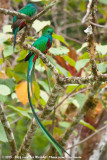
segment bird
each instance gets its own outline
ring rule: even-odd
[[[21,18],[19,18],[16,16],[14,16],[13,19],[13,23],[11,28],[12,28],[14,36],[13,51],[14,49],[16,44],[16,40],[17,32],[21,30],[22,28],[26,26],[26,22],[25,19]],[[22,13],[30,17],[31,17],[35,14],[37,10],[37,6],[33,3],[28,3],[25,7],[21,8],[18,12]]]
[[[28,65],[27,78],[27,83],[28,97],[31,108],[34,116],[39,126],[40,127],[44,134],[51,143],[55,147],[57,151],[60,155],[62,158],[63,156],[63,152],[67,153],[70,156],[65,150],[52,136],[48,131],[43,125],[35,112],[31,101],[30,92],[30,86],[32,85],[29,83],[33,81],[31,80],[33,69],[35,62],[38,57],[38,55],[36,55],[32,52],[30,50],[27,56],[26,55],[25,61],[28,61]],[[54,32],[53,28],[49,26],[45,26],[42,31],[42,36],[36,40],[33,44],[33,46],[42,52],[42,53],[46,54],[49,48],[51,47],[52,43],[52,35]]]

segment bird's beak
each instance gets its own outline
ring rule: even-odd
[[[52,35],[52,37],[56,34],[53,32]]]

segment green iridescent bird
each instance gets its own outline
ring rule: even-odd
[[[63,151],[67,153],[69,155],[64,149],[51,135],[47,130],[42,124],[34,110],[31,100],[30,95],[30,87],[31,85],[32,86],[31,82],[32,83],[31,77],[32,77],[33,68],[35,63],[35,62],[38,57],[37,55],[33,54],[33,52],[29,51],[28,55],[26,56],[25,61],[29,61],[28,66],[27,79],[27,83],[28,97],[31,108],[35,118],[39,126],[45,135],[48,139],[53,145],[56,149],[60,155],[62,157],[63,157],[63,153],[62,153]],[[52,43],[52,35],[54,31],[51,27],[47,26],[43,29],[42,34],[42,36],[33,43],[33,46],[39,50],[43,53],[46,54],[47,50],[51,47]],[[32,91],[32,87],[31,87],[31,89]]]
[[[14,36],[14,40],[13,49],[15,48],[16,40],[17,32],[21,30],[22,28],[26,26],[26,21],[23,19],[19,18],[16,16],[14,16],[13,21],[12,28]],[[36,13],[37,9],[36,5],[32,3],[28,3],[27,5],[18,11],[19,12],[31,17]]]

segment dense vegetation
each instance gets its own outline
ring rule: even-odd
[[[97,154],[101,151],[97,147],[102,142],[104,142],[103,148],[99,157],[100,160],[107,160],[107,155],[106,151],[107,147],[107,139],[103,136],[107,135],[106,130],[102,128],[101,132],[98,130],[107,123],[107,89],[106,85],[107,79],[107,0],[99,0],[98,2],[91,6],[90,12],[95,12],[94,16],[90,14],[83,24],[83,18],[86,14],[87,10],[88,0],[60,0],[55,5],[38,19],[34,21],[29,34],[24,41],[28,44],[32,44],[41,34],[41,30],[44,26],[49,25],[53,26],[55,31],[53,45],[46,55],[49,60],[55,67],[60,75],[60,78],[64,79],[64,77],[78,77],[79,80],[73,82],[71,78],[70,84],[66,83],[56,97],[55,109],[53,110],[51,115],[45,117],[42,121],[44,125],[57,141],[67,149],[71,146],[76,144],[97,131],[99,131],[99,133],[75,147],[75,146],[68,151],[71,155],[71,157],[77,157],[81,156],[83,160],[91,160],[91,156],[95,153],[93,151],[97,148]],[[26,134],[30,126],[33,116],[28,102],[26,77],[28,64],[24,59],[29,51],[23,48],[23,45],[17,44],[14,53],[13,50],[13,36],[11,26],[13,17],[8,15],[0,14],[0,101],[2,104],[8,121],[14,134],[17,147],[19,150]],[[34,97],[32,97],[32,102],[35,107],[35,111],[38,113],[42,112],[46,105],[56,81],[56,77],[53,74],[52,70],[46,66],[46,65],[39,57],[35,64],[35,71],[33,83]],[[30,150],[27,154],[40,156],[46,154],[49,150],[49,155],[57,156],[57,154],[51,146],[49,142],[45,137],[39,127],[36,132],[33,137],[32,135],[33,140],[30,144]],[[0,121],[0,156],[7,156],[11,154],[9,147],[8,139],[5,132],[3,124]],[[24,0],[7,0],[1,0],[0,5],[1,8],[17,11],[28,3]],[[51,0],[30,0],[38,6],[38,12],[42,11],[44,7],[52,2]],[[87,30],[90,25],[92,26],[92,38]],[[25,30],[24,29],[18,33],[17,39],[19,39]],[[74,117],[78,120],[76,125]],[[98,78],[100,74],[103,78]],[[86,81],[82,80],[85,76]],[[66,144],[63,143],[65,139]]]

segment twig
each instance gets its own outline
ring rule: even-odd
[[[97,27],[103,28],[107,28],[107,26],[101,25],[90,21],[90,23],[96,26]]]
[[[87,6],[87,11],[85,16],[83,17],[82,22],[83,23],[85,23],[87,20],[90,13],[92,2],[94,0],[89,0],[89,4]]]
[[[77,43],[82,44],[82,42],[78,40],[68,36],[62,33],[61,34],[62,36],[67,39],[73,41]]]
[[[95,29],[95,25],[93,25],[90,23],[90,19],[93,23],[96,23],[96,4],[97,0],[89,0],[89,5],[88,3],[89,8],[87,9],[89,9],[87,13],[89,14],[87,14],[88,22],[88,28],[83,32],[87,33],[87,40],[88,44],[87,48],[89,53],[91,66],[92,71],[92,75],[93,74],[96,79],[98,75],[97,72],[97,66],[95,61],[96,55],[96,51],[95,40],[94,36],[95,32],[94,34],[96,27]]]
[[[70,97],[74,96],[74,95],[78,94],[78,92],[75,93],[74,92],[76,91],[77,88],[81,85],[78,85],[77,87],[74,88],[74,90],[71,92],[62,101],[58,103],[55,108],[58,108],[67,99]],[[79,93],[82,92],[81,91]],[[74,94],[73,93],[74,93]]]
[[[5,114],[3,107],[3,106],[0,102],[0,119],[3,125],[4,129],[6,133],[10,148],[11,154],[11,155],[13,159],[14,160],[14,158],[17,154],[17,148],[15,140],[14,135],[12,131],[9,123]]]
[[[30,22],[32,22],[39,18],[40,17],[44,14],[55,5],[57,1],[55,0],[54,1],[49,4],[49,5],[45,7],[45,9],[33,17],[31,18]]]
[[[81,144],[85,142],[91,138],[95,135],[102,131],[103,130],[107,128],[107,125],[104,126],[98,130],[96,131],[95,132],[84,139],[80,141],[80,142],[74,145],[72,145],[72,146],[67,148],[67,150],[70,149],[74,148],[76,146]]]
[[[22,18],[28,20],[30,20],[30,17],[26,15],[16,11],[11,11],[7,9],[1,8],[0,9],[0,13],[2,13],[6,15],[17,16],[18,18]]]
[[[94,159],[99,160],[100,157],[103,151],[105,146],[106,146],[107,142],[107,125],[106,127],[106,131],[104,135],[102,137],[100,142],[97,146],[95,150],[93,151],[93,155],[90,156],[89,160],[96,160]]]
[[[102,88],[98,96],[99,99],[102,97],[107,90],[107,85],[103,88]]]

